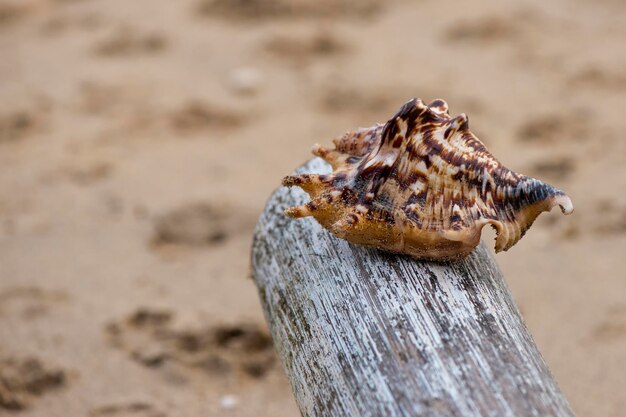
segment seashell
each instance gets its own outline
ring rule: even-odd
[[[559,205],[563,213],[570,214],[573,210],[572,202],[565,193],[545,183],[509,170],[490,154],[483,143],[469,131],[467,115],[463,114],[453,118],[449,116],[447,103],[439,98],[427,106],[420,99],[411,99],[386,123],[348,133],[334,140],[334,151],[315,144],[312,152],[332,165],[333,173],[326,175],[308,174],[284,177],[282,184],[286,186],[299,186],[311,196],[311,201],[301,206],[287,208],[284,215],[295,218],[312,216],[324,227],[342,239],[392,252],[407,254],[419,259],[444,260],[465,257],[479,244],[482,227],[490,224],[496,231],[495,252],[507,251],[523,236],[540,213]]]

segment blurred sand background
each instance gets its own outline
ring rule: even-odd
[[[326,144],[349,129],[385,121],[410,97],[447,99],[452,114],[467,112],[472,129],[508,168],[538,177],[568,192],[576,208],[574,215],[544,214],[523,240],[497,258],[532,333],[555,376],[578,416],[622,417],[626,406],[626,116],[626,3],[620,0],[485,1],[211,0],[0,0],[0,415],[37,416],[286,416],[299,416],[288,385],[273,352],[249,270],[249,250],[253,226],[268,196],[284,176],[308,158],[312,143]]]

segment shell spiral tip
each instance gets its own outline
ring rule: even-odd
[[[567,215],[571,214],[574,210],[573,204],[570,198],[566,195],[555,196],[554,203],[555,205],[559,205],[561,210],[563,214]]]

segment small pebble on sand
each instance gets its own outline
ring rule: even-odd
[[[232,71],[229,77],[229,85],[234,92],[240,95],[254,95],[258,93],[263,83],[263,77],[260,71],[251,67],[241,67]]]
[[[226,410],[235,408],[238,405],[239,401],[237,397],[233,395],[225,395],[221,397],[220,402],[220,406],[221,408]]]

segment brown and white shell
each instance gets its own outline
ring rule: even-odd
[[[329,150],[315,144],[312,152],[332,165],[333,173],[326,175],[308,174],[284,177],[283,186],[300,186],[313,199],[305,205],[285,209],[285,215],[297,218],[311,215],[324,227],[339,237],[354,243],[371,246],[391,252],[408,254],[416,258],[440,260],[465,257],[479,244],[482,227],[492,225],[497,233],[495,252],[509,249],[522,237],[540,213],[559,205],[563,213],[570,214],[573,210],[572,202],[565,193],[536,179],[530,178],[507,169],[489,153],[481,141],[470,132],[466,114],[450,118],[446,101],[436,100],[426,106],[419,98],[408,101],[387,123],[348,133],[334,140],[335,150]]]

